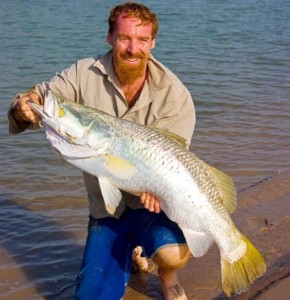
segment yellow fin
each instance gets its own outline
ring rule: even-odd
[[[138,171],[136,167],[130,162],[126,160],[116,156],[110,154],[106,154],[106,159],[105,166],[108,171],[113,175],[119,178],[124,179],[130,179],[135,176]]]
[[[219,190],[220,196],[222,200],[222,203],[226,209],[230,214],[234,212],[236,208],[237,204],[237,193],[236,188],[232,179],[232,178],[223,172],[207,164],[206,164],[209,169],[214,175],[216,180],[216,184],[219,188]]]
[[[174,133],[170,132],[169,131],[157,128],[152,128],[156,131],[157,131],[168,138],[172,140],[174,140],[180,144],[185,147],[187,147],[187,140],[184,138]]]
[[[234,294],[238,294],[248,289],[249,285],[256,279],[260,277],[265,273],[266,269],[266,265],[262,255],[253,245],[245,236],[241,237],[246,244],[246,250],[243,256],[234,262],[230,262],[223,257],[221,261],[222,275],[222,281],[223,287],[225,294],[229,297]]]

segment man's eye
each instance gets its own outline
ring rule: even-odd
[[[147,38],[144,38],[140,39],[142,42],[147,43],[149,40]]]

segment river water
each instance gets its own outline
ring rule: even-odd
[[[80,171],[65,163],[53,154],[42,130],[26,132],[15,136],[9,135],[6,114],[12,98],[16,93],[49,78],[78,59],[103,53],[109,49],[106,43],[107,18],[109,9],[119,2],[115,1],[40,0],[36,1],[0,0],[0,70],[1,110],[0,115],[1,153],[0,172],[0,299],[72,299],[75,279],[80,264],[86,232],[86,225],[88,213],[86,195]],[[154,56],[176,73],[191,92],[197,110],[197,122],[190,149],[201,158],[232,176],[239,192],[290,168],[290,2],[279,0],[256,1],[252,0],[237,1],[183,0],[178,2],[170,1],[143,1],[159,15],[160,29],[156,47],[153,52]]]

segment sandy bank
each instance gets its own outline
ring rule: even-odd
[[[247,292],[231,299],[251,299],[268,300],[272,299],[283,300],[289,299],[290,291],[290,171],[278,175],[274,177],[249,188],[238,195],[238,208],[233,217],[234,222],[238,227],[256,246],[264,255],[267,265],[267,271],[265,275],[254,283]],[[196,259],[192,258],[189,263],[184,269],[180,271],[180,280],[186,291],[189,300],[194,299],[227,299],[222,290],[221,284],[219,256],[216,246],[213,246],[207,254],[201,258]],[[139,273],[132,276],[126,295],[124,299],[127,300],[163,299],[158,278],[155,270],[151,273]]]

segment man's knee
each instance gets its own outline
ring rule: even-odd
[[[155,263],[161,268],[166,269],[173,269],[171,270],[182,268],[188,260],[190,256],[190,253],[187,245],[169,245],[165,247],[164,247],[157,251],[153,258],[152,258]]]

